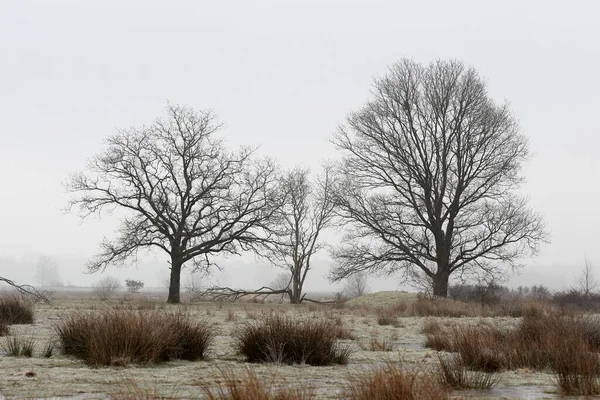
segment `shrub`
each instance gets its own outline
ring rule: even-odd
[[[33,356],[33,350],[35,346],[35,340],[32,338],[26,339],[22,339],[16,336],[11,337],[6,337],[4,341],[1,346],[3,351],[7,356],[18,357],[18,356],[31,357]]]
[[[340,347],[337,342],[339,328],[329,321],[312,319],[296,320],[280,314],[274,314],[244,325],[235,335],[236,346],[239,353],[245,356],[249,362],[273,362],[289,364],[304,363],[311,365],[318,366],[337,364],[347,364],[350,352],[348,347]]]
[[[552,296],[552,303],[560,307],[573,309],[577,310],[598,312],[600,309],[600,294],[594,293],[585,294],[573,289],[568,291],[556,293]]]
[[[411,400],[430,399],[428,400],[449,399],[449,394],[447,388],[443,385],[430,373],[422,371],[418,369],[409,370],[405,370],[388,361],[385,365],[374,367],[368,371],[351,375],[347,384],[344,390],[343,397],[350,400],[393,400],[398,399]]]
[[[134,294],[139,293],[140,290],[144,287],[144,283],[140,280],[126,279],[125,282],[126,283],[126,287],[129,293]]]
[[[0,322],[8,325],[13,324],[29,324],[33,323],[33,302],[24,299],[20,296],[16,294],[9,294],[7,293],[0,295]]]
[[[203,358],[214,337],[214,328],[205,321],[192,322],[187,314],[159,311],[106,309],[96,314],[88,313],[77,313],[70,316],[56,327],[63,353],[75,356],[82,359],[90,365],[123,365],[131,363],[156,363],[173,359],[197,360]]]
[[[107,300],[115,293],[120,289],[121,285],[118,279],[114,277],[108,276],[93,284],[94,291],[99,298],[104,301]]]
[[[0,322],[0,337],[5,336],[9,334],[9,328],[7,324],[5,322],[1,321]]]
[[[256,375],[252,370],[246,368],[246,376],[240,379],[239,375],[230,370],[226,371],[221,370],[216,388],[212,388],[205,382],[201,382],[201,388],[206,398],[210,400],[309,400],[315,397],[313,390],[306,388],[299,388],[281,387],[274,390],[270,388],[274,385],[265,385]]]

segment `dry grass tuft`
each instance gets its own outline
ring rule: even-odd
[[[519,326],[513,331],[504,331],[490,325],[476,326],[458,326],[447,328],[430,328],[426,345],[437,349],[459,353],[462,365],[481,371],[492,372],[504,369],[531,368],[537,370],[551,369],[555,372],[559,389],[566,395],[593,395],[600,394],[599,376],[600,370],[600,361],[597,354],[600,350],[600,322],[592,316],[561,314],[556,313],[546,314],[535,313],[524,317]]]
[[[8,325],[4,322],[0,322],[0,337],[8,335],[10,333]]]
[[[69,316],[55,327],[63,353],[81,358],[90,365],[126,365],[132,363],[156,363],[174,359],[197,360],[203,358],[214,337],[214,327],[205,321],[192,322],[187,314],[161,311],[106,309],[98,313],[76,313]]]
[[[478,371],[471,371],[466,368],[459,355],[453,355],[438,355],[439,363],[439,378],[441,383],[455,390],[467,389],[488,390],[493,388],[498,382],[498,375]]]
[[[24,357],[33,357],[33,351],[36,342],[33,338],[23,339],[17,336],[11,337],[6,337],[4,341],[0,346],[4,352],[6,356],[15,357],[23,356]]]
[[[387,309],[385,310],[378,310],[377,321],[378,325],[383,326],[389,326],[400,327],[400,323],[397,314],[393,311],[395,310]]]
[[[169,400],[180,399],[175,390],[169,395],[160,394],[159,388],[158,384],[141,384],[137,381],[133,379],[125,379],[118,384],[119,391],[111,394],[110,397],[111,400]]]
[[[417,369],[409,370],[405,370],[393,363],[389,362],[382,366],[374,367],[365,372],[351,375],[343,393],[343,398],[351,400],[394,400],[398,399],[409,400],[417,400],[426,399],[430,400],[449,399],[449,393],[447,388],[439,382],[433,374]]]
[[[265,317],[255,322],[246,324],[235,334],[236,346],[239,353],[245,356],[249,362],[271,362],[289,364],[307,364],[317,366],[340,364],[347,364],[350,353],[349,347],[344,347],[337,344],[339,334],[339,328],[331,322],[326,320],[304,319],[295,319],[279,314],[274,314]]]
[[[381,351],[386,352],[393,351],[393,345],[391,340],[386,337],[380,337],[376,334],[372,334],[368,343],[364,344],[359,342],[359,346],[364,350],[371,351]]]
[[[34,314],[33,309],[34,305],[33,302],[26,300],[17,294],[13,293],[4,293],[0,295],[0,324],[4,324],[8,325],[15,324],[29,324],[33,323],[33,316]]]
[[[239,373],[235,373],[231,370],[220,370],[217,386],[213,388],[205,382],[201,383],[201,389],[207,399],[212,400],[309,400],[315,398],[313,389],[301,387],[285,387],[273,388],[273,384],[266,385],[263,381],[260,380],[252,370],[246,368],[246,375],[239,379]]]

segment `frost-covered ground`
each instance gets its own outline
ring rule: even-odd
[[[50,305],[36,304],[35,324],[11,326],[11,334],[36,340],[34,358],[9,357],[0,351],[0,391],[4,397],[20,399],[43,398],[104,399],[118,393],[152,392],[168,398],[194,399],[203,397],[199,385],[204,382],[212,383],[219,378],[221,370],[233,370],[237,376],[243,376],[246,368],[250,368],[263,380],[274,384],[299,385],[313,387],[319,399],[341,398],[341,390],[353,373],[389,360],[403,363],[406,367],[431,368],[437,361],[436,352],[422,347],[425,337],[420,331],[427,318],[413,317],[399,318],[400,326],[379,326],[374,308],[389,306],[399,301],[410,301],[406,294],[387,292],[352,301],[354,308],[335,309],[323,306],[236,303],[232,304],[203,303],[181,306],[197,318],[208,318],[217,326],[218,334],[207,361],[177,361],[151,366],[91,368],[77,359],[57,354],[48,359],[41,356],[44,345],[55,339],[54,326],[65,315],[77,310],[98,310],[108,304],[87,299],[57,301]],[[251,322],[270,312],[284,312],[292,317],[315,318],[341,318],[345,327],[351,331],[356,340],[342,340],[353,349],[350,364],[346,366],[324,367],[246,364],[234,350],[232,334],[240,325]],[[455,393],[455,398],[518,398],[531,399],[556,397],[553,375],[524,370],[502,372],[500,384],[490,392],[475,391]],[[370,351],[371,338],[385,339],[392,344],[392,351]],[[512,327],[519,321],[513,318],[484,318],[487,322]],[[441,318],[441,323],[479,323],[479,318]],[[135,306],[136,302],[124,302],[112,301],[113,306]],[[157,307],[172,308],[176,307],[156,303]]]

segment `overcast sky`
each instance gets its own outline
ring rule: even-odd
[[[214,110],[225,124],[224,135],[230,145],[260,145],[261,152],[279,160],[283,166],[303,165],[316,168],[323,159],[337,157],[329,139],[338,124],[368,99],[373,76],[385,74],[389,64],[405,56],[424,63],[437,59],[459,58],[477,69],[488,81],[490,95],[498,101],[508,100],[534,153],[524,172],[528,182],[523,188],[533,207],[544,215],[552,240],[535,259],[525,260],[526,267],[512,284],[545,284],[558,289],[570,283],[581,268],[585,256],[594,263],[600,276],[599,189],[600,166],[598,117],[600,106],[600,3],[595,1],[281,1],[12,1],[0,0],[0,169],[2,173],[0,205],[0,275],[32,280],[32,268],[41,253],[57,259],[64,282],[88,284],[99,277],[84,275],[83,262],[95,252],[102,237],[109,236],[116,223],[108,218],[80,223],[78,217],[61,212],[67,200],[62,184],[69,173],[83,169],[86,159],[102,149],[104,139],[119,127],[148,123],[161,114],[167,102]],[[276,271],[247,258],[228,260],[224,274],[217,276],[221,283],[241,286],[264,283]],[[160,285],[167,275],[166,255],[158,254],[140,263],[138,271],[106,271],[112,275],[141,277],[149,285]],[[327,254],[321,254],[308,289],[326,290],[330,286],[322,277],[328,270]],[[397,281],[384,280],[373,283],[374,289],[395,289]]]

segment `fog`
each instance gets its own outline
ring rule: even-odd
[[[534,155],[524,170],[527,182],[521,191],[529,196],[532,208],[543,214],[552,238],[536,258],[523,260],[524,268],[508,282],[512,286],[542,284],[558,290],[571,284],[584,264],[584,257],[600,269],[598,204],[600,168],[600,138],[596,117],[600,103],[600,45],[599,4],[590,1],[416,2],[370,1],[234,1],[212,2],[182,1],[98,1],[6,1],[0,10],[0,168],[3,177],[0,201],[0,275],[22,282],[36,282],[36,266],[41,256],[50,257],[57,263],[62,283],[87,287],[101,276],[86,274],[84,264],[97,250],[101,238],[111,236],[118,220],[109,213],[83,221],[64,210],[68,200],[63,185],[69,173],[83,170],[87,159],[103,149],[103,140],[117,128],[147,124],[162,113],[168,101],[216,112],[225,125],[223,132],[229,146],[258,145],[260,153],[275,158],[284,167],[302,165],[317,169],[322,161],[338,157],[329,139],[348,114],[368,100],[373,77],[385,74],[389,65],[404,56],[425,63],[437,59],[457,58],[477,69],[488,81],[490,95],[498,101],[508,100]],[[222,285],[254,287],[270,282],[280,271],[249,255],[219,260],[223,268],[210,278]],[[146,286],[164,287],[168,274],[167,256],[159,253],[142,254],[136,266],[126,269],[108,268],[103,274],[144,280]],[[332,261],[324,251],[314,261],[315,268],[305,286],[308,291],[337,291],[324,277]],[[405,289],[395,277],[372,279],[371,290]],[[335,243],[340,232],[330,231],[326,237]]]

